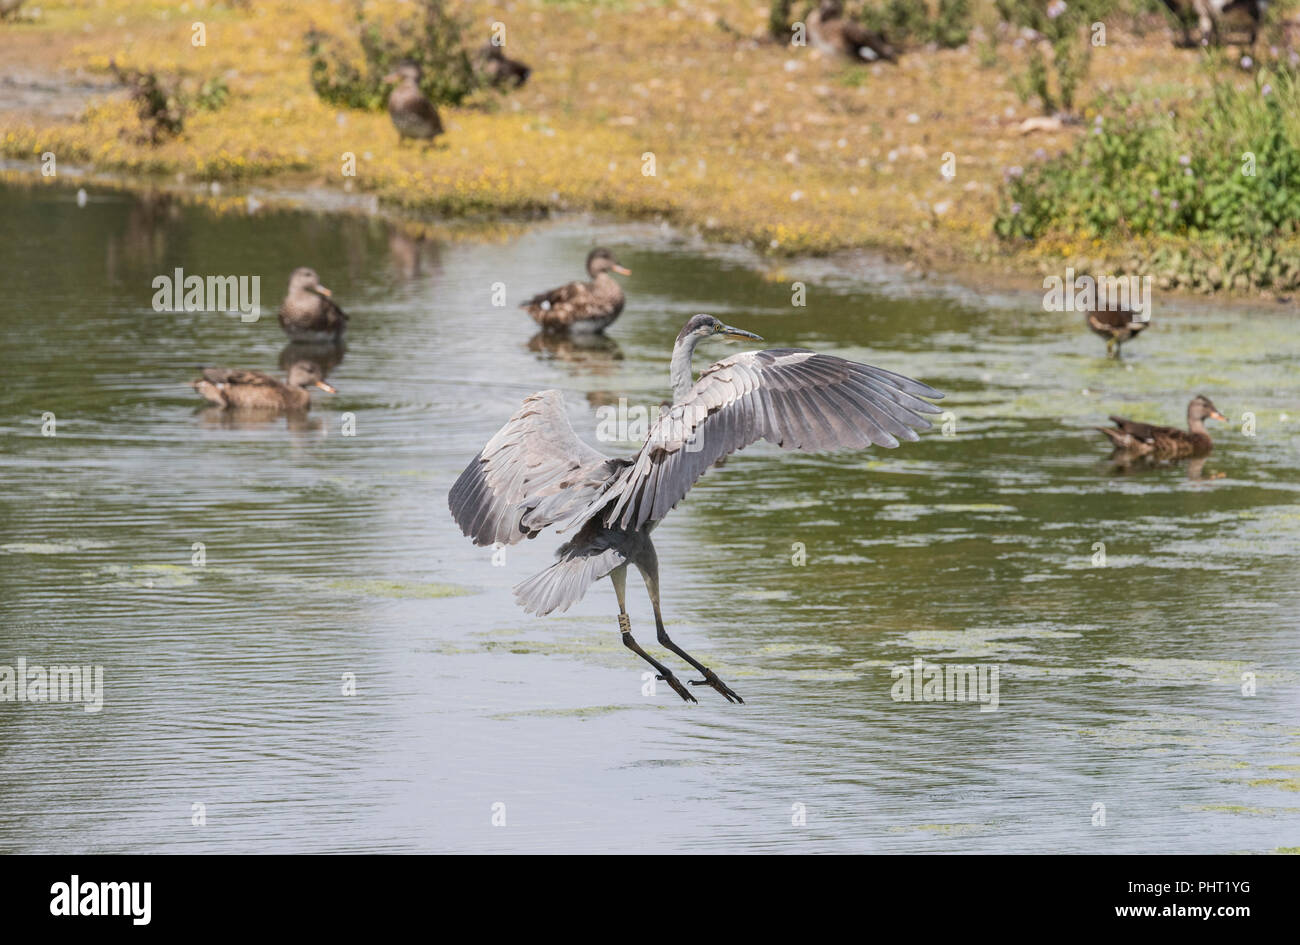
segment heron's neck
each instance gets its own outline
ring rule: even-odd
[[[700,339],[699,335],[691,334],[677,341],[672,354],[670,373],[673,390],[673,404],[684,402],[694,384],[692,365],[693,352]]]

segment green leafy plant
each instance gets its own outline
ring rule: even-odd
[[[110,68],[118,80],[129,88],[141,123],[141,139],[154,146],[168,138],[179,135],[184,125],[186,106],[180,91],[179,82],[168,81],[153,71],[123,70],[114,62],[110,62]]]
[[[972,17],[969,0],[939,0],[937,10],[931,27],[934,40],[939,46],[946,48],[958,48],[966,43],[970,33]]]
[[[1242,273],[1250,285],[1278,284],[1279,268],[1293,265],[1279,253],[1279,242],[1300,236],[1300,84],[1294,72],[1284,69],[1260,70],[1252,84],[1239,87],[1235,77],[1213,79],[1210,93],[1170,107],[1168,103],[1144,102],[1112,96],[1099,103],[1101,114],[1070,151],[1026,169],[1010,168],[993,229],[1002,238],[1036,240],[1049,235],[1105,242],[1138,238],[1178,238],[1207,246],[1203,278],[1212,288]]]
[[[1024,102],[1038,97],[1046,113],[1073,112],[1077,91],[1090,67],[1091,43],[1088,27],[1113,13],[1118,5],[1115,0],[995,0],[995,7],[1002,21],[1015,28],[1033,31],[1040,39],[1030,43],[1025,71],[1013,77],[1014,87]]]
[[[229,89],[223,77],[216,76],[203,81],[193,97],[193,102],[197,108],[207,111],[216,111],[225,105],[229,98]]]
[[[398,63],[409,60],[421,65],[421,91],[435,104],[458,105],[480,85],[464,42],[465,24],[449,10],[445,0],[419,0],[414,15],[407,15],[391,23],[367,15],[363,1],[355,2],[354,33],[345,38],[313,29],[305,36],[311,84],[321,100],[346,107],[374,110],[384,107],[390,87],[384,79]]]
[[[939,0],[933,6],[921,0],[878,0],[863,7],[858,17],[865,26],[889,37],[892,42],[919,44],[933,42],[942,47],[955,48],[966,43],[970,31],[972,18],[969,0]]]
[[[789,42],[791,34],[791,10],[794,0],[770,0],[768,23],[768,31],[772,39],[782,43]]]

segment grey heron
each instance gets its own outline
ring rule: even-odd
[[[533,393],[469,464],[449,492],[449,507],[458,526],[477,546],[508,545],[536,536],[547,527],[576,533],[558,549],[556,563],[513,588],[523,610],[540,615],[568,609],[601,577],[611,578],[619,606],[618,623],[624,645],[650,664],[684,701],[697,700],[668,667],[647,653],[633,637],[625,599],[627,568],[635,564],[644,581],[653,607],[658,642],[703,675],[692,685],[708,685],[735,703],[744,701],[711,670],[674,643],[666,632],[660,607],[658,563],[650,533],[702,475],[720,459],[764,438],[785,449],[824,451],[884,446],[892,448],[932,425],[923,415],[940,412],[929,400],[944,396],[930,386],[887,370],[795,347],[748,351],[719,360],[693,379],[692,357],[698,343],[712,337],[761,339],[759,335],[726,325],[710,314],[692,316],[677,337],[671,360],[672,406],[660,414],[641,449],[631,458],[609,457],[581,442],[568,421],[559,390]]]

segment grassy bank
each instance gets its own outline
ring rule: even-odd
[[[39,155],[133,175],[161,174],[202,181],[291,181],[368,193],[399,207],[450,215],[536,214],[559,210],[607,211],[630,217],[655,217],[779,256],[866,248],[914,258],[926,266],[974,266],[1008,273],[1088,263],[1120,269],[1148,267],[1155,251],[1195,238],[1046,227],[1031,240],[1000,238],[993,224],[1007,198],[1008,169],[1030,167],[1071,149],[1095,117],[1084,108],[1084,123],[1023,134],[1019,125],[1043,110],[1016,93],[1029,53],[1014,43],[911,50],[898,65],[851,65],[766,40],[768,6],[754,2],[520,0],[474,5],[470,23],[474,46],[487,39],[494,20],[508,25],[509,52],[535,69],[527,86],[506,96],[481,90],[457,107],[442,109],[448,133],[434,148],[401,147],[386,114],[322,104],[310,86],[305,38],[310,29],[345,35],[352,27],[352,2],[175,5],[147,0],[45,2],[38,17],[0,26],[0,73],[25,79],[86,74],[104,80],[112,64],[178,79],[182,89],[197,90],[217,79],[227,92],[214,107],[189,109],[180,135],[152,144],[144,141],[136,106],[124,96],[95,96],[80,117],[69,121],[37,108],[0,109],[0,150],[39,171]],[[1160,87],[1193,97],[1210,83],[1198,52],[1175,49],[1158,23],[1143,35],[1115,23],[1077,97],[1078,101]],[[194,22],[204,23],[206,47],[191,45]],[[403,9],[395,2],[366,4],[381,14]],[[343,173],[348,153],[356,155],[355,177]],[[942,173],[946,154],[955,161],[955,176]],[[643,173],[652,152],[655,174]]]

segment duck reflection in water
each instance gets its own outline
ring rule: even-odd
[[[289,341],[279,354],[279,368],[287,374],[296,363],[307,362],[314,365],[322,378],[327,377],[343,360],[347,347],[344,342],[314,341]]]
[[[1213,449],[1213,444],[1205,423],[1206,418],[1228,423],[1228,418],[1217,409],[1207,396],[1197,394],[1187,407],[1187,429],[1149,424],[1113,415],[1109,418],[1115,426],[1095,428],[1110,440],[1114,448],[1109,463],[1117,472],[1128,472],[1167,466],[1176,461],[1189,459],[1188,479],[1201,479],[1206,459]]]
[[[528,349],[545,359],[560,361],[582,367],[587,372],[597,374],[610,374],[624,357],[621,347],[615,340],[601,333],[588,333],[565,335],[540,330],[532,336],[528,343]]]
[[[326,419],[303,411],[284,411],[250,408],[231,409],[213,405],[198,409],[197,414],[200,423],[204,428],[226,430],[266,430],[279,427],[282,421],[285,429],[297,433],[320,433],[326,430]]]

